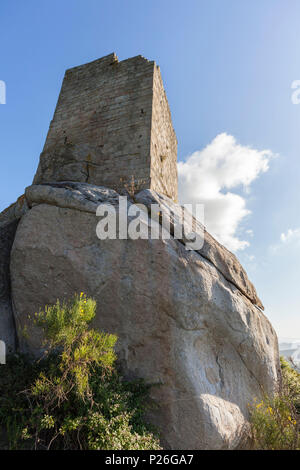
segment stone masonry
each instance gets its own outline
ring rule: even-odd
[[[73,68],[66,71],[62,87],[54,115],[40,159],[40,163],[33,184],[61,181],[69,181],[84,182],[112,188],[120,192],[125,188],[130,192],[150,188],[177,201],[177,140],[172,124],[171,116],[159,68],[154,61],[149,61],[141,56],[134,57],[120,62],[114,53],[95,61]]]

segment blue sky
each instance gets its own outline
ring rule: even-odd
[[[236,252],[246,269],[266,307],[266,312],[280,336],[300,337],[300,291],[299,286],[300,242],[299,186],[300,166],[300,106],[291,103],[291,83],[300,78],[300,2],[296,0],[180,0],[50,0],[14,0],[2,0],[0,6],[0,77],[7,85],[7,103],[0,106],[0,148],[1,162],[0,211],[12,203],[32,181],[57,99],[65,69],[93,60],[115,51],[120,60],[140,54],[160,64],[179,143],[178,151],[179,161],[184,162],[188,182],[192,160],[199,168],[199,183],[195,186],[202,188],[203,179],[214,186],[213,178],[218,178],[218,188],[215,194],[230,209],[235,200],[236,213],[228,211],[238,223],[233,232],[233,238],[250,244]],[[236,168],[232,155],[245,160],[244,173],[234,183],[224,179],[224,166]],[[218,146],[221,160],[208,179],[201,166],[204,159],[214,154]],[[210,225],[220,231],[222,218],[210,213]],[[247,164],[252,175],[247,185]],[[194,199],[203,195],[200,190],[192,195]],[[229,154],[223,149],[229,145]]]

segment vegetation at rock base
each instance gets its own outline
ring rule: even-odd
[[[8,356],[7,365],[1,368],[0,385],[0,423],[4,431],[5,443],[1,446],[11,449],[58,449],[127,450],[160,449],[159,442],[153,431],[144,421],[144,413],[150,405],[149,388],[142,380],[130,382],[123,381],[115,367],[116,356],[114,350],[117,338],[113,335],[103,333],[88,327],[95,315],[96,302],[82,293],[67,303],[57,303],[36,314],[32,320],[43,330],[47,352],[42,359],[36,360],[20,354]]]
[[[253,441],[255,449],[272,450],[300,450],[300,375],[285,359],[281,358],[282,384],[282,392],[273,398],[266,397],[258,403],[255,403],[251,411],[251,420]]]
[[[6,366],[0,366],[0,448],[15,449],[50,449],[131,450],[153,450],[161,448],[154,430],[144,420],[145,413],[152,405],[149,396],[149,386],[141,380],[129,382],[122,379],[115,366],[116,356],[114,349],[117,337],[88,327],[95,316],[96,302],[81,293],[68,302],[60,303],[45,308],[31,319],[44,333],[46,353],[38,360],[22,354],[15,354],[8,356]],[[281,357],[282,383],[282,391],[274,397],[265,397],[251,407],[251,426],[254,449],[273,450],[300,449],[300,374],[285,360]]]

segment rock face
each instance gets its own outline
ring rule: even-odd
[[[161,407],[148,416],[161,431],[163,446],[172,449],[230,449],[246,447],[248,424],[248,404],[265,392],[271,394],[277,389],[279,368],[277,338],[272,326],[258,307],[260,302],[252,285],[235,257],[221,246],[206,232],[202,251],[187,251],[182,240],[169,239],[165,240],[99,240],[96,235],[96,227],[99,220],[95,213],[99,204],[111,203],[118,210],[118,195],[115,191],[80,183],[61,183],[32,186],[25,191],[29,209],[19,223],[12,250],[10,271],[14,314],[21,348],[37,352],[41,349],[41,339],[28,319],[28,315],[59,299],[72,297],[74,293],[83,291],[97,300],[98,308],[94,326],[118,336],[117,350],[123,374],[128,378],[139,377],[161,385],[152,388],[152,396]],[[134,200],[147,206],[148,201],[161,197],[156,193],[143,191]],[[20,333],[26,324],[29,332],[29,340],[25,340]],[[163,198],[162,210],[170,204],[167,198]]]

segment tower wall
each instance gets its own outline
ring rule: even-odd
[[[176,171],[177,143],[159,70],[155,64],[140,56],[119,62],[115,54],[111,54],[103,58],[66,71],[57,105],[40,159],[40,163],[34,180],[34,184],[58,181],[71,181],[86,182],[119,190],[126,189],[132,191],[150,188],[168,195],[174,199],[177,195],[177,175]]]
[[[177,140],[175,132],[173,128],[170,110],[163,84],[159,66],[155,65],[154,69],[153,84],[153,103],[152,114],[151,137],[151,189],[168,196],[177,202],[178,190],[177,161]]]

